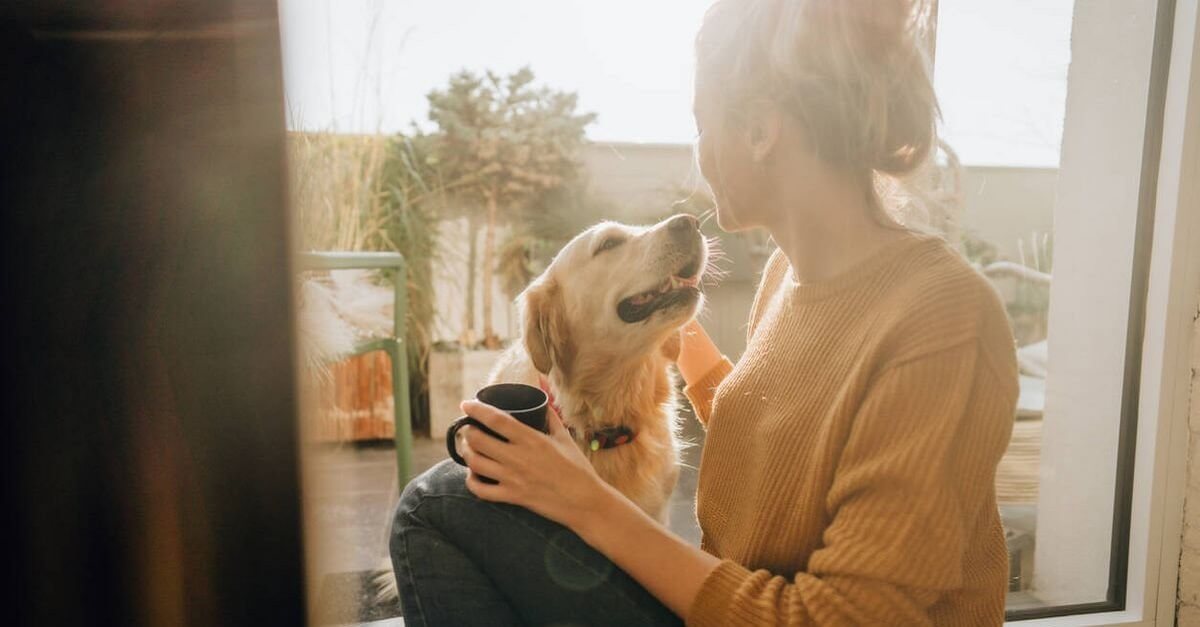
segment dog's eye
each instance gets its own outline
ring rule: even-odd
[[[624,239],[617,237],[609,237],[602,242],[595,250],[594,255],[597,255],[605,251],[610,250],[624,243]]]

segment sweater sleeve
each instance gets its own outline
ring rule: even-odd
[[[723,357],[700,379],[685,387],[684,392],[690,401],[696,416],[702,425],[707,426],[711,414],[714,396],[716,387],[725,379],[732,370],[732,364],[729,359]]]
[[[964,587],[964,557],[972,535],[980,532],[981,515],[996,508],[993,487],[995,469],[1011,433],[1017,386],[988,366],[974,340],[887,367],[877,375],[850,427],[825,504],[829,521],[819,548],[810,555],[807,571],[786,577],[725,560],[706,578],[688,615],[688,625],[839,625],[858,624],[931,625],[929,610],[940,598]],[[1002,619],[1002,615],[981,617],[981,624]]]
[[[684,392],[691,403],[696,416],[702,425],[707,426],[711,414],[715,389],[728,375],[733,370],[733,365],[728,358],[722,358],[709,372],[698,380],[685,387]],[[765,264],[751,308],[749,319],[747,323],[747,344],[750,341],[761,317],[765,301],[769,299],[788,267],[786,259],[780,250],[776,249]]]

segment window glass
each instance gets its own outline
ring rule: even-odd
[[[305,250],[401,252],[407,261],[406,406],[413,422],[412,472],[420,472],[446,456],[439,435],[496,360],[492,347],[520,337],[514,297],[571,235],[602,218],[644,224],[681,210],[704,212],[712,206],[693,162],[692,41],[708,1],[546,0],[403,2],[376,0],[283,0],[280,6],[291,161],[299,241]],[[1113,601],[1123,576],[1111,551],[1125,533],[1119,489],[1130,476],[1118,453],[1128,434],[1131,343],[1135,339],[1138,268],[1134,264],[1154,18],[1152,2],[1080,4],[1068,0],[941,0],[937,8],[935,80],[943,115],[936,187],[947,205],[934,212],[934,224],[994,285],[1005,302],[1017,344],[1021,391],[1011,444],[997,472],[996,487],[1011,562],[1008,605],[1014,619]],[[366,355],[313,368],[307,445],[308,509],[319,549],[312,571],[318,617],[342,624],[396,614],[373,597],[372,578],[387,567],[386,520],[398,493],[394,384],[388,358]],[[430,114],[430,93],[447,89],[457,72],[511,77],[527,66],[536,87],[577,97],[570,115],[594,115],[575,149],[570,183],[492,215],[448,192],[460,184],[424,141],[441,130]],[[710,223],[704,228],[721,243],[726,275],[707,289],[706,327],[724,353],[736,359],[745,348],[745,325],[759,272],[773,245],[760,234],[723,235]],[[319,324],[326,313],[351,323],[339,338],[352,343],[392,331],[390,310],[369,307],[392,302],[387,274],[311,272],[302,293],[313,304],[336,289],[369,312],[301,310],[301,324]],[[697,445],[687,452],[671,521],[674,531],[694,542],[700,537],[690,510],[704,432],[690,418],[684,431]]]

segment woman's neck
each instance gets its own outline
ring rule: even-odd
[[[868,197],[855,188],[829,188],[814,196],[808,189],[805,198],[783,199],[782,206],[790,209],[776,212],[776,222],[765,226],[788,260],[798,283],[814,283],[829,280],[845,272],[870,257],[883,246],[904,236],[904,231],[896,225],[882,222],[888,218],[876,215]]]

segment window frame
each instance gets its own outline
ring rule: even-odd
[[[1200,178],[1186,174],[1200,171],[1200,44],[1200,0],[1138,0],[1155,7],[1152,50],[1136,217],[1116,469],[1108,592],[1105,601],[1014,610],[1007,612],[1008,624],[1024,627],[1074,625],[1154,626],[1174,624],[1184,496],[1187,479],[1188,414],[1194,327],[1200,288]]]

